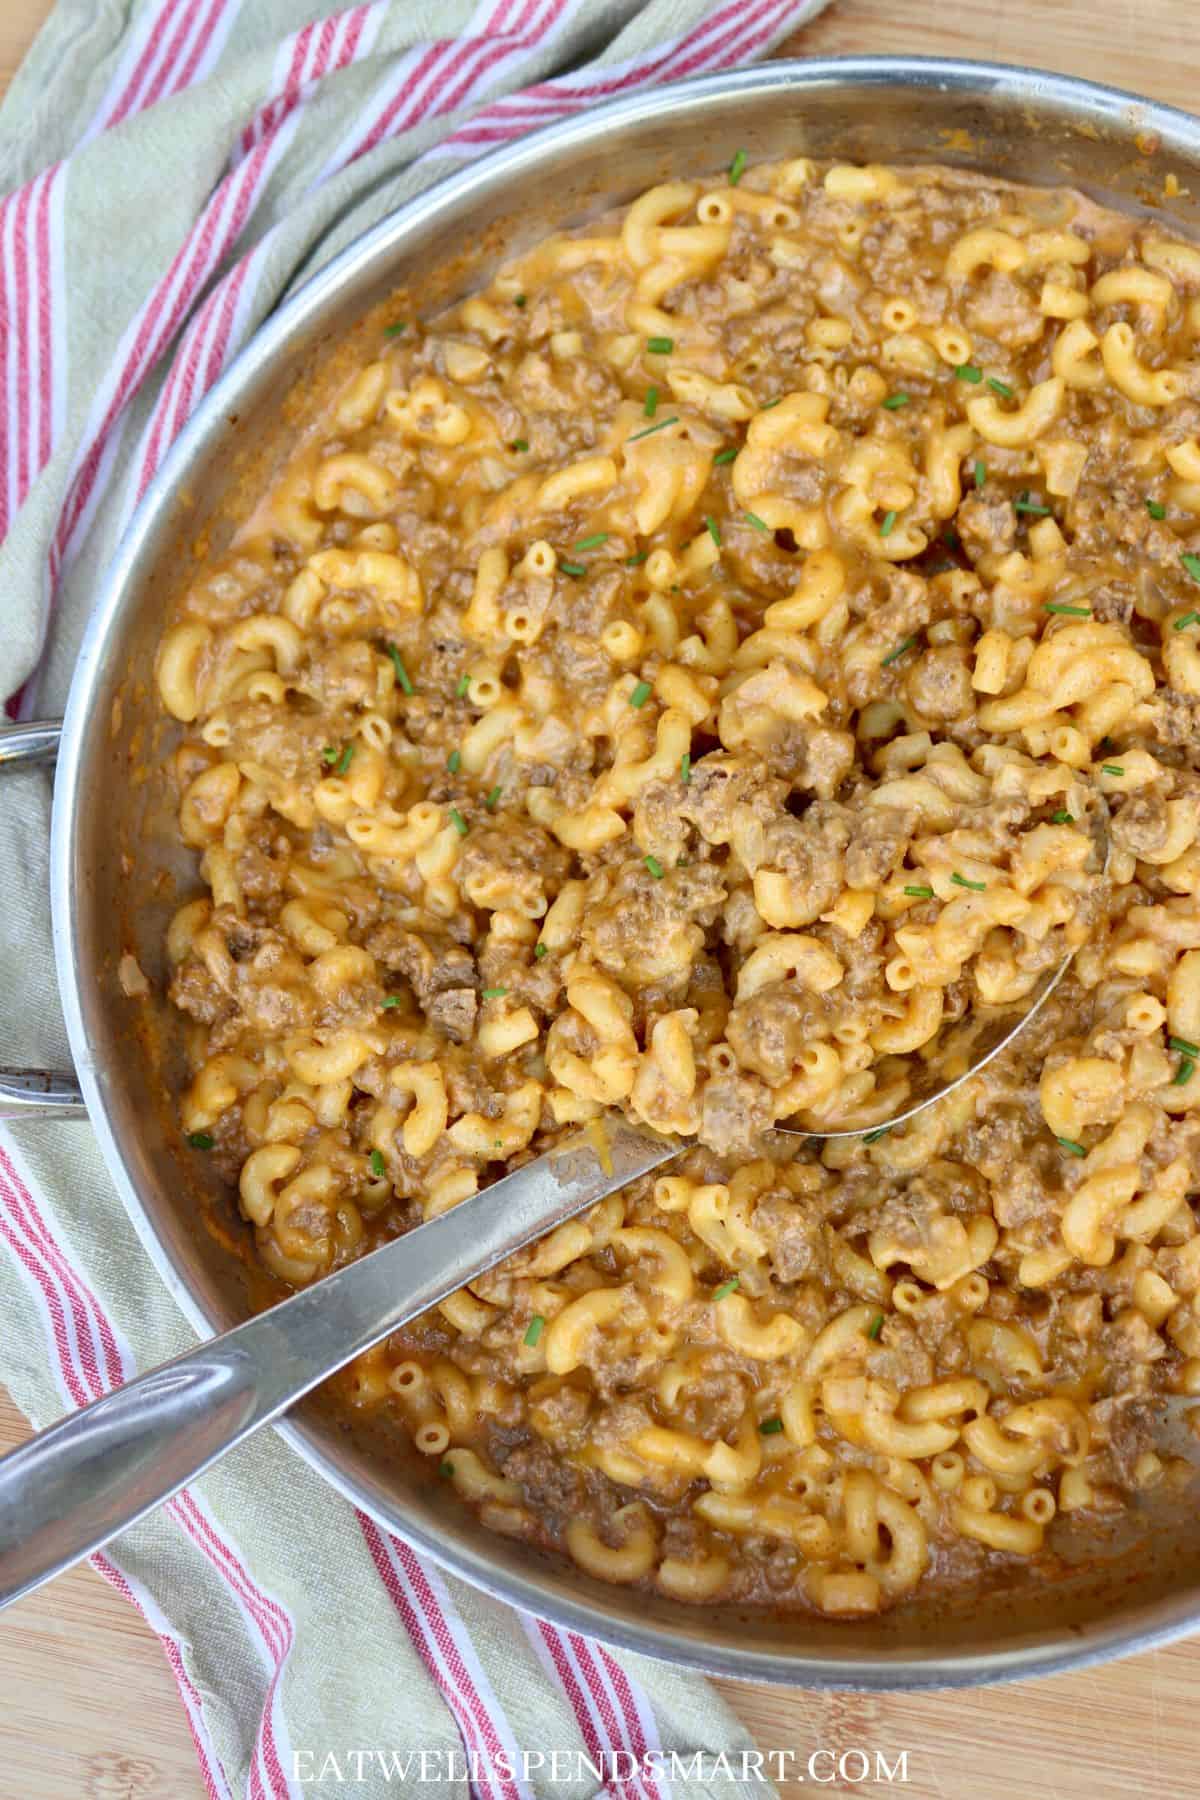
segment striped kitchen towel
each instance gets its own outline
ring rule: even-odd
[[[607,97],[754,59],[821,8],[821,0],[377,0],[313,19],[309,0],[60,0],[0,111],[0,594],[0,694],[22,716],[61,712],[97,576],[145,487],[195,406],[277,300],[368,226],[462,160]],[[511,1800],[610,1793],[620,1800],[769,1793],[744,1732],[705,1682],[518,1615],[440,1572],[351,1508],[268,1432],[94,1560],[158,1634],[177,1678],[209,1795],[298,1795],[311,1789]],[[124,1216],[85,1124],[58,1124],[0,1133],[0,1375],[36,1425],[83,1404],[193,1341]],[[28,772],[7,778],[0,799],[0,863],[8,880],[0,959],[6,1063],[64,1063],[45,904],[49,781]]]

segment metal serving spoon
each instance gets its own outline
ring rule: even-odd
[[[0,1460],[0,1609],[56,1576],[155,1509],[258,1429],[278,1418],[321,1382],[404,1324],[570,1217],[686,1151],[690,1140],[660,1136],[610,1113],[601,1127],[544,1154],[446,1212],[239,1326],[162,1365],[50,1426]],[[784,1130],[786,1135],[825,1137],[870,1135],[904,1122],[970,1078],[1002,1052],[1039,1012],[1070,966],[1068,956],[1019,1005],[968,1015],[935,1040],[937,1054],[907,1062],[907,1105],[886,1121],[826,1132]]]

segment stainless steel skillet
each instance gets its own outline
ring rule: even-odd
[[[65,722],[55,805],[52,884],[59,980],[80,1087],[110,1171],[143,1243],[187,1315],[203,1334],[234,1325],[251,1310],[236,1265],[194,1226],[209,1193],[180,1146],[168,1108],[156,1105],[160,1078],[173,1079],[175,1048],[152,1003],[125,995],[120,957],[130,951],[156,984],[163,924],[188,869],[166,850],[155,783],[139,773],[161,752],[148,676],[165,604],[181,580],[190,542],[271,458],[281,430],[280,401],[300,383],[311,384],[321,351],[402,283],[415,310],[432,311],[478,283],[499,257],[562,223],[578,221],[681,167],[719,168],[741,147],[752,157],[788,154],[958,164],[1044,184],[1072,183],[1120,205],[1156,208],[1172,228],[1194,236],[1200,219],[1200,126],[1186,115],[1068,78],[997,66],[901,57],[770,65],[615,103],[525,140],[413,202],[350,248],[277,313],[197,414],[148,495],[98,594]],[[749,1679],[879,1688],[970,1683],[1029,1675],[1167,1640],[1200,1624],[1200,1523],[1194,1506],[1135,1519],[1131,1539],[1096,1545],[1090,1560],[1062,1568],[1052,1585],[1034,1572],[967,1598],[908,1606],[868,1626],[684,1608],[654,1596],[605,1587],[531,1549],[485,1532],[401,1446],[385,1454],[312,1404],[280,1427],[291,1444],[344,1495],[455,1571],[507,1601],[613,1643]]]

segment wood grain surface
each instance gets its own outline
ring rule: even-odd
[[[869,1696],[719,1684],[765,1752],[791,1753],[801,1774],[814,1750],[881,1752],[890,1767],[906,1751],[908,1781],[894,1790],[932,1800],[1123,1800],[1142,1789],[1168,1800],[1200,1796],[1200,1645],[1199,1641],[1081,1674],[963,1695]],[[0,1800],[201,1800],[204,1792],[172,1678],[153,1634],[99,1576],[83,1568],[22,1603],[0,1620]],[[1195,107],[1200,82],[1193,53],[1200,29],[1194,0],[1030,0],[1002,7],[990,0],[834,0],[828,11],[784,49],[802,55],[896,52],[974,56],[1036,65],[1114,83],[1184,107]],[[49,9],[48,0],[0,0],[0,93]],[[0,1450],[21,1440],[28,1428],[0,1389]],[[885,1782],[807,1779],[802,1786],[826,1793],[884,1793]]]

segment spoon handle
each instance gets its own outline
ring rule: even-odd
[[[163,1502],[260,1427],[275,1419],[337,1369],[552,1227],[678,1154],[682,1146],[609,1116],[593,1144],[587,1137],[534,1160],[448,1211],[239,1326],[129,1383],[50,1426],[0,1460],[0,1608],[84,1558]]]

